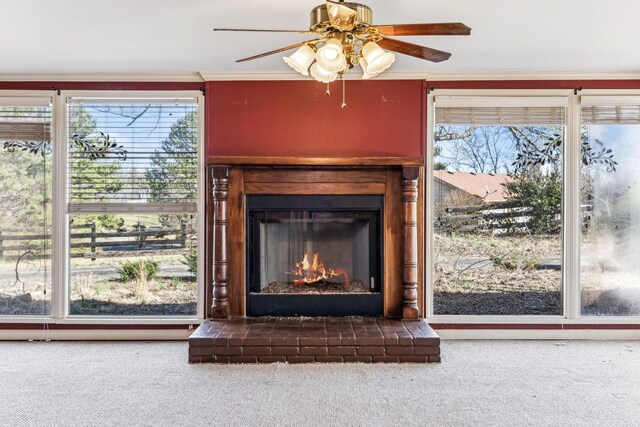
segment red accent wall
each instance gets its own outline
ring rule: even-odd
[[[296,157],[423,157],[425,140],[425,82],[416,80],[354,81],[348,80],[346,84],[346,108],[341,108],[342,96],[342,82],[331,84],[331,96],[326,95],[326,85],[311,81],[231,81],[206,83],[207,109],[207,156],[271,156]]]

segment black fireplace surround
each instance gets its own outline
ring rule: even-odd
[[[352,315],[383,316],[382,228],[384,196],[367,195],[248,195],[246,204],[247,217],[247,316],[347,316]]]

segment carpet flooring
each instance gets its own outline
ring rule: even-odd
[[[84,342],[0,342],[0,426],[26,426],[349,426],[640,426],[640,342],[532,341],[442,341],[442,364],[419,365],[355,364],[298,365],[278,364],[257,366],[241,365],[188,365],[186,342]]]

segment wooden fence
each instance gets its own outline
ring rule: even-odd
[[[81,225],[71,225],[70,242],[71,258],[88,258],[92,259],[128,255],[143,255],[163,253],[170,253],[183,250],[187,245],[187,237],[188,231],[185,222],[177,229],[151,229],[140,227],[134,231],[119,231],[97,232],[95,222]],[[20,258],[37,259],[44,259],[51,257],[51,235],[49,231],[45,232],[41,229],[29,228],[5,228],[0,230],[0,260],[16,260]]]
[[[436,217],[434,223],[435,230],[441,230],[461,232],[486,232],[498,234],[505,233],[527,233],[532,224],[532,207],[504,203],[474,206],[452,207],[444,208],[444,214]],[[583,220],[583,228],[588,227],[591,217],[592,205],[582,205],[581,209]],[[553,223],[559,227],[562,221],[561,212],[559,211],[554,216]]]

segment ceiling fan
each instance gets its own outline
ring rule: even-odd
[[[296,53],[282,59],[295,70],[306,76],[310,75],[320,82],[328,83],[342,76],[350,69],[359,65],[363,68],[363,79],[375,77],[389,67],[395,61],[395,55],[384,51],[384,49],[437,63],[447,60],[451,54],[447,52],[394,39],[388,36],[459,35],[469,35],[472,29],[461,23],[437,23],[382,25],[372,25],[372,9],[363,4],[341,1],[328,1],[311,10],[311,22],[309,30],[226,29],[215,28],[214,31],[285,32],[305,34],[314,34],[316,38],[253,56],[237,60],[236,62],[245,62],[297,48]]]

